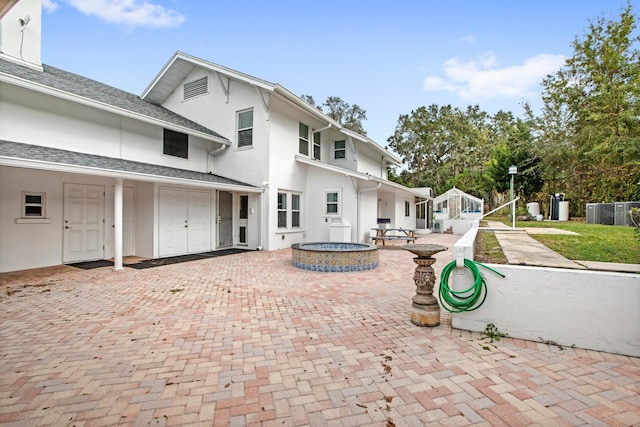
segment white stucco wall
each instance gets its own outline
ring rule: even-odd
[[[30,66],[35,67],[41,67],[41,19],[42,11],[41,0],[21,0],[14,5],[0,21],[0,51],[2,56],[6,56]],[[30,20],[27,25],[22,26],[19,21],[21,19],[25,20],[28,16]]]
[[[212,149],[216,144],[193,136],[189,136],[189,160],[163,154],[163,127],[153,125],[31,91],[0,83],[0,139],[10,141],[39,145],[80,152],[203,172],[207,172],[207,151]]]
[[[57,265],[62,264],[63,254],[63,197],[65,183],[100,185],[104,187],[105,195],[104,217],[105,223],[104,234],[105,258],[113,257],[113,188],[114,180],[105,178],[9,167],[0,167],[0,237],[0,272],[11,271]],[[22,191],[42,193],[46,193],[46,221],[38,221],[43,223],[19,223],[15,220],[21,218],[22,198]],[[142,224],[153,221],[148,218],[143,221],[136,222]],[[125,181],[126,187],[135,185]]]
[[[488,324],[492,323],[502,332],[507,333],[509,337],[538,341],[550,341],[566,347],[576,347],[640,357],[640,275],[633,274],[502,265],[488,265],[504,274],[507,278],[501,278],[488,271],[481,271],[486,278],[488,295],[483,305],[476,311],[452,314],[452,326],[459,329],[483,332]],[[470,284],[471,274],[465,269],[465,275],[452,274],[453,289],[465,289]]]

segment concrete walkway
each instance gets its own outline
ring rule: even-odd
[[[634,264],[610,263],[586,261],[572,261],[553,251],[543,244],[534,239],[530,234],[565,234],[576,235],[576,233],[551,227],[539,228],[535,227],[514,229],[498,221],[487,221],[488,228],[493,230],[498,241],[509,264],[574,269],[584,269],[604,271],[611,271],[633,273],[640,273],[640,265]]]
[[[127,268],[117,272],[108,267],[85,271],[66,266],[0,275],[0,423],[4,426],[109,426],[113,425],[208,426],[399,426],[640,425],[640,359],[505,337],[495,343],[480,335],[453,329],[445,322],[434,328],[419,328],[410,322],[411,298],[415,293],[413,255],[394,247],[380,250],[380,266],[374,270],[354,273],[317,273],[292,267],[290,250],[251,252],[141,270]],[[442,244],[451,248],[459,236],[435,234],[422,237],[419,242]],[[452,259],[452,250],[437,255],[436,274]]]

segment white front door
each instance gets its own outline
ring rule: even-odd
[[[187,254],[188,234],[188,192],[181,190],[162,188],[160,190],[159,217],[159,256],[169,256],[183,254]]]
[[[188,194],[188,252],[190,253],[211,251],[211,192],[189,191]]]
[[[104,255],[104,207],[105,191],[103,186],[64,183],[64,206],[63,259],[63,263],[67,263],[103,259]]]
[[[160,188],[159,207],[159,253],[161,257],[211,251],[211,192],[164,188]]]

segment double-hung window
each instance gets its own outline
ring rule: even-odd
[[[320,132],[314,132],[313,135],[313,159],[320,160],[321,160],[321,136]]]
[[[253,146],[253,110],[246,110],[238,113],[238,117],[237,122],[238,126],[237,139],[237,144],[238,148],[249,147]]]
[[[22,195],[23,207],[22,214],[22,218],[45,218],[46,213],[45,210],[45,193],[23,192]]]
[[[309,156],[309,127],[303,123],[299,123],[299,153],[305,155]]]
[[[278,192],[277,199],[277,214],[278,228],[287,228],[287,193],[283,192]]]
[[[294,228],[300,228],[300,194],[291,194],[291,226]]]
[[[341,216],[341,189],[329,189],[324,191],[324,216]]]
[[[334,141],[334,159],[345,159],[346,157],[346,145],[345,140]]]

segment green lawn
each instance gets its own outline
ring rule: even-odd
[[[580,235],[530,235],[535,239],[544,244],[551,249],[570,259],[575,260],[628,263],[633,264],[640,264],[640,242],[634,237],[634,227],[628,227],[588,224],[583,221],[553,222],[547,221],[525,221],[521,222],[517,221],[515,227],[548,227],[572,231]],[[510,225],[509,217],[492,217],[488,220],[498,220]]]

